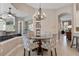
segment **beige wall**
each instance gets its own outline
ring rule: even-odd
[[[72,3],[70,6],[66,6],[57,10],[56,11],[56,18],[58,21],[57,25],[58,23],[58,29],[57,27],[59,34],[61,30],[60,29],[60,21],[59,16],[63,14],[67,14],[66,13],[71,15],[72,17],[72,11],[73,13],[72,8]],[[73,19],[72,20],[73,22]]]
[[[77,10],[76,9],[76,4],[74,2],[73,7],[73,33],[79,33],[77,30],[76,32],[76,27],[79,27],[79,11]]]
[[[66,13],[71,15],[72,17],[72,11],[73,13],[72,9],[72,5],[68,6],[61,8],[57,10],[56,11],[56,18],[59,20],[57,21],[61,21],[57,18],[61,15],[64,14],[66,14]],[[73,19],[72,18],[72,20],[73,20]],[[59,25],[59,22],[58,23]]]
[[[62,13],[67,13],[72,14],[72,5],[68,6],[66,6],[62,8],[59,8],[56,12],[57,15],[64,14]]]
[[[43,26],[42,31],[52,33],[57,33],[57,22],[56,15],[56,11],[50,10],[46,10],[45,13],[46,11],[47,18],[44,20],[42,20],[42,28]]]
[[[79,11],[77,11],[76,14],[75,25],[74,23],[75,27],[74,32],[77,33],[79,33],[79,31],[76,31],[76,27],[79,27]]]

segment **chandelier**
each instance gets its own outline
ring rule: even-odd
[[[33,18],[37,20],[35,21],[36,23],[35,22],[36,32],[36,37],[40,37],[41,35],[41,26],[42,28],[41,24],[41,20],[45,19],[46,18],[46,14],[43,12],[41,6],[35,14],[34,14]]]
[[[46,18],[46,14],[43,12],[41,6],[35,14],[34,14],[33,18],[40,20],[42,20]]]

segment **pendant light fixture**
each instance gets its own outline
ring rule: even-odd
[[[7,19],[9,17],[15,17],[15,15],[11,13],[11,8],[10,6],[8,12],[5,12],[1,14],[0,19]]]
[[[37,13],[36,11],[33,17],[36,21],[35,20],[36,24],[35,22],[36,26],[35,24],[36,30],[36,37],[40,37],[41,35],[41,20],[44,20],[46,17],[46,15],[43,11],[41,7],[41,3],[40,6],[38,10],[37,9]]]
[[[42,20],[46,18],[46,16],[45,11],[44,13],[41,7],[41,3],[40,6],[37,12],[36,11],[33,17],[34,18],[40,20]]]

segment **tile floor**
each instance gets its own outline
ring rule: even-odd
[[[79,52],[78,49],[74,48],[75,47],[71,48],[70,45],[70,41],[67,40],[65,35],[61,35],[61,39],[59,39],[57,46],[57,56],[79,56]],[[31,52],[32,57],[33,56],[37,56],[36,52]],[[50,53],[47,52],[47,54],[45,51],[44,56],[50,56]]]
[[[78,49],[74,48],[76,47],[71,48],[70,45],[70,41],[67,40],[65,35],[61,35],[61,37],[60,41],[57,46],[57,55],[60,56],[79,56],[79,52]]]

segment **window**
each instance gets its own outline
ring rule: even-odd
[[[0,31],[5,31],[6,29],[6,22],[2,19],[0,19]]]
[[[30,24],[29,26],[29,30],[33,31],[33,24]]]

